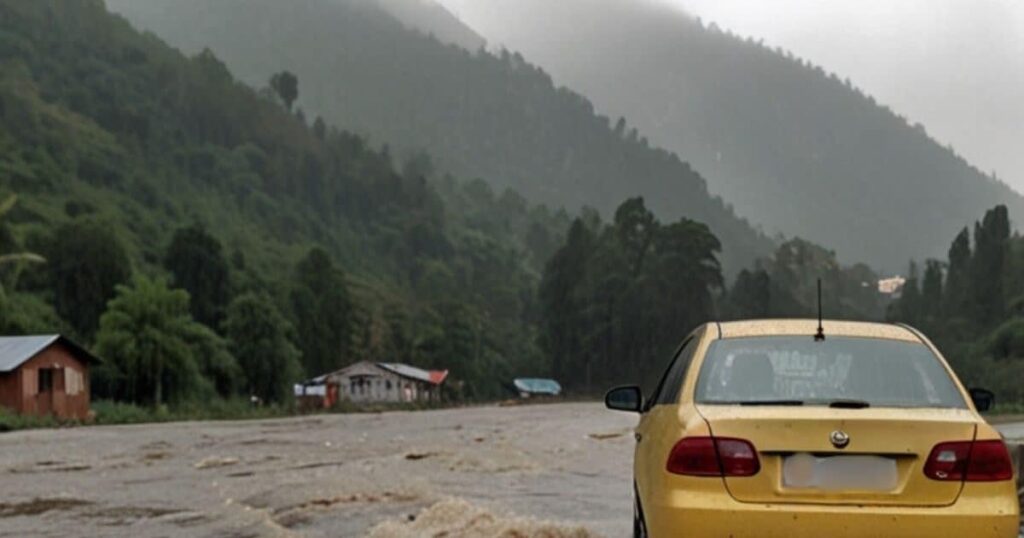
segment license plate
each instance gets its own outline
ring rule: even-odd
[[[801,453],[784,458],[783,467],[783,483],[788,488],[806,488],[830,491],[841,490],[890,491],[896,488],[898,479],[897,467],[895,459],[876,456],[856,455],[849,455],[826,457],[817,457],[811,454]]]

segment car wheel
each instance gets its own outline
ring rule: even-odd
[[[634,491],[634,501],[633,534],[634,538],[648,538],[648,534],[641,504],[640,505],[639,497],[635,489]]]

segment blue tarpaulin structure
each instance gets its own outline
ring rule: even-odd
[[[550,379],[526,378],[519,378],[512,381],[515,387],[522,395],[539,395],[558,396],[561,392],[562,388],[557,381]]]

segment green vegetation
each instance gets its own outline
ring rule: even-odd
[[[151,35],[142,35],[94,0],[76,2],[0,0],[0,190],[22,196],[0,222],[0,253],[12,253],[0,267],[5,286],[0,317],[5,333],[63,332],[98,353],[107,362],[95,371],[94,395],[174,413],[202,401],[204,406],[256,397],[287,408],[293,382],[364,358],[451,369],[466,397],[489,398],[502,390],[500,377],[541,362],[532,319],[538,272],[570,223],[566,213],[530,205],[512,190],[496,193],[482,180],[465,182],[437,172],[429,157],[417,153],[397,167],[387,145],[377,150],[363,137],[339,130],[318,117],[310,126],[291,105],[302,83],[278,69],[269,89],[256,91],[238,83],[209,50],[188,59]],[[34,250],[47,260],[21,272],[21,262],[38,262]]]
[[[802,239],[792,239],[780,245],[773,256],[759,260],[752,269],[743,269],[724,297],[719,312],[724,319],[779,318],[812,318],[817,316],[817,280],[822,279],[822,307],[824,316],[834,319],[876,320],[884,318],[887,300],[877,291],[878,275],[865,265],[842,266],[836,258],[836,253]]]
[[[232,292],[230,275],[231,271],[218,240],[198,224],[190,227],[177,230],[174,234],[164,260],[164,265],[173,276],[173,284],[187,291],[190,296],[190,312],[197,321],[210,327],[219,327],[224,315],[224,307],[228,304]]]
[[[733,213],[723,201],[710,195],[704,178],[674,154],[654,147],[641,134],[598,114],[587,98],[555,84],[550,76],[517,54],[465,50],[411,30],[368,0],[303,0],[301,8],[276,0],[110,0],[111,8],[184,50],[194,53],[210,48],[245,82],[257,86],[285,68],[296,75],[303,85],[297,103],[305,111],[389,144],[401,158],[424,151],[435,157],[439,168],[465,178],[483,178],[498,188],[513,188],[531,201],[576,209],[589,204],[608,216],[624,199],[643,194],[655,215],[669,222],[683,217],[706,223],[723,242],[722,260],[730,274],[771,251],[772,243]]]
[[[60,425],[60,422],[52,416],[25,416],[16,414],[4,407],[0,406],[0,433],[11,431],[26,429],[48,428],[52,428]]]
[[[75,334],[88,339],[94,335],[107,301],[114,296],[116,286],[129,280],[131,273],[131,263],[119,239],[106,223],[86,220],[75,220],[58,226],[42,247],[48,261],[44,268],[49,278],[45,285],[52,293],[55,310],[72,328]]]
[[[263,401],[277,403],[287,402],[291,399],[292,383],[299,378],[301,371],[299,362],[300,352],[289,340],[291,327],[267,296],[250,292],[235,299],[228,309],[225,331],[231,343],[231,347],[238,357],[245,383],[245,391]]]
[[[667,225],[660,223],[645,206],[643,199],[635,198],[627,201],[618,208],[612,223],[603,224],[596,214],[576,220],[571,226],[566,244],[553,257],[546,270],[540,293],[544,347],[552,361],[551,370],[570,389],[593,393],[625,380],[650,384],[663,371],[665,359],[686,332],[714,316],[714,294],[724,286],[717,255],[721,246],[705,225],[685,219]]]
[[[998,203],[1007,205],[1014,220],[1024,219],[1024,197],[990,175],[974,167],[952,148],[930,136],[924,127],[875,100],[847,79],[786,51],[698,20],[667,2],[605,0],[597,10],[592,0],[519,0],[502,2],[501,43],[520,50],[532,62],[545,68],[559,81],[590,97],[598,108],[615,117],[622,116],[661,147],[681,155],[707,178],[712,190],[735,207],[736,212],[771,233],[798,236],[836,250],[844,262],[862,261],[893,272],[911,258],[921,259],[943,253],[947,242],[962,226]],[[675,200],[678,194],[667,185],[655,190],[636,191],[649,199]],[[475,18],[487,7],[466,7],[466,17]],[[712,227],[727,245],[731,240]]]
[[[594,394],[615,381],[651,381],[682,336],[698,323],[716,317],[814,315],[816,278],[824,279],[829,317],[878,318],[886,306],[873,288],[877,277],[866,265],[841,266],[834,253],[807,241],[792,239],[775,248],[706,194],[701,179],[675,158],[596,118],[580,96],[555,90],[546,76],[516,58],[467,53],[411,33],[388,37],[416,50],[400,66],[430,52],[434,61],[453,62],[440,73],[476,73],[488,81],[462,98],[508,121],[506,136],[522,138],[523,147],[485,133],[445,135],[439,119],[418,134],[436,140],[447,170],[453,155],[473,156],[466,162],[493,163],[496,178],[528,162],[518,185],[529,191],[549,182],[554,201],[571,194],[564,183],[597,187],[603,202],[625,199],[606,223],[595,209],[583,208],[578,216],[532,204],[516,190],[495,191],[485,179],[462,180],[440,171],[428,153],[409,150],[398,165],[388,145],[378,147],[318,116],[311,124],[304,117],[302,66],[274,66],[258,90],[239,84],[209,49],[189,58],[106,12],[100,0],[0,0],[0,188],[8,202],[0,206],[0,327],[6,334],[65,332],[106,360],[93,375],[96,423],[272,416],[292,411],[292,383],[364,360],[401,362],[451,371],[448,395],[459,401],[498,398],[513,375],[555,376],[574,394]],[[948,266],[929,260],[920,286],[914,278],[889,315],[915,322],[949,340],[958,364],[973,376],[1015,374],[1024,351],[1020,314],[1024,309],[1024,242],[1009,235],[1008,213],[1001,207],[976,226],[974,247],[966,230],[954,243]],[[671,220],[639,198],[628,198],[621,178],[635,171],[636,184],[679,182],[690,196],[657,199],[657,204],[676,204]],[[720,261],[729,246],[749,260],[729,288]],[[392,86],[363,70],[352,70],[352,84]],[[380,31],[397,32],[376,13],[361,13]],[[401,98],[381,92],[401,117],[410,117]],[[3,416],[0,427],[27,427],[37,423]],[[1001,392],[1008,401],[1024,400],[1005,380]],[[445,84],[420,89],[437,99]],[[519,153],[504,160],[495,147]],[[492,102],[472,101],[490,90]]]
[[[915,263],[911,263],[909,275],[901,297],[889,308],[889,319],[915,325],[934,340],[937,346],[945,352],[967,385],[987,388],[996,392],[998,401],[1007,410],[1024,402],[1024,387],[1020,384],[1024,371],[1024,237],[1011,233],[1008,212],[1006,206],[998,206],[985,213],[983,219],[975,223],[973,235],[965,227],[951,243],[947,261],[926,260],[923,275]]]
[[[307,372],[329,372],[339,370],[351,356],[351,346],[352,306],[344,274],[334,267],[329,255],[321,249],[314,249],[300,261],[296,269],[295,284],[291,297],[298,330],[297,340],[301,349],[303,365]]]
[[[574,220],[565,243],[548,264],[540,289],[541,341],[550,361],[549,369],[569,390],[593,394],[611,385],[633,381],[652,388],[682,337],[698,325],[712,319],[811,317],[817,316],[817,279],[823,279],[824,311],[829,318],[878,319],[884,316],[885,301],[877,291],[877,276],[865,265],[842,267],[833,252],[798,238],[782,243],[773,256],[757,260],[753,269],[742,269],[731,288],[726,289],[718,261],[719,243],[705,225],[684,219],[668,226],[659,222],[640,199],[629,199],[618,208],[612,223],[603,224],[595,213]]]
[[[201,394],[204,377],[197,362],[201,354],[217,347],[217,336],[208,329],[194,321],[188,311],[189,295],[186,291],[169,289],[164,281],[137,276],[131,286],[119,286],[116,297],[111,300],[100,322],[100,328],[96,338],[95,351],[106,361],[94,371],[96,393],[109,395],[122,401],[160,406],[166,403],[178,403],[209,394]]]

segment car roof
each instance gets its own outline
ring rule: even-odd
[[[817,331],[818,323],[817,319],[770,319],[768,320],[751,320],[722,322],[718,324],[720,336],[722,339],[767,336],[814,335]],[[913,330],[905,326],[892,324],[850,321],[824,320],[822,324],[826,338],[831,335],[838,336],[884,339],[914,342],[921,342],[921,337]]]

